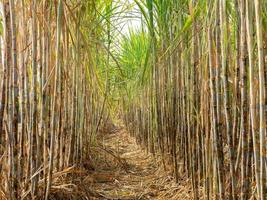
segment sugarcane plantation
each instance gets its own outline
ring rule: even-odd
[[[266,81],[267,75],[267,0],[0,0],[0,200],[149,200],[239,200],[267,200],[267,117]]]

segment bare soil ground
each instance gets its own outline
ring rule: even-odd
[[[192,199],[192,193],[189,179],[188,180],[180,178],[179,184],[176,184],[171,172],[166,172],[160,163],[150,154],[136,144],[135,139],[129,136],[124,129],[115,129],[106,134],[101,135],[100,140],[96,146],[92,148],[92,156],[84,162],[82,171],[77,169],[74,176],[78,176],[72,184],[76,186],[72,189],[65,189],[65,195],[62,196],[62,191],[60,197],[57,195],[50,199],[75,199],[106,200],[144,200],[148,199],[163,200],[167,200]]]

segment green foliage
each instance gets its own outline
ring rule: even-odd
[[[132,94],[135,90],[142,82],[141,78],[145,76],[145,74],[142,74],[149,63],[147,60],[147,56],[149,49],[149,37],[147,33],[143,31],[139,30],[130,30],[128,35],[124,37],[121,43],[121,49],[118,53],[119,58],[118,60],[121,66],[121,71],[117,70],[113,71],[114,72],[113,76],[114,84],[117,84],[117,87],[121,90],[127,89],[127,92]],[[120,75],[123,74],[123,76]]]

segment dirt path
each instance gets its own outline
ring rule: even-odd
[[[91,199],[133,200],[154,199],[191,199],[189,195],[190,192],[189,181],[182,181],[179,185],[175,183],[173,177],[162,169],[151,155],[147,153],[136,144],[134,139],[127,134],[124,129],[116,130],[109,134],[104,135],[102,139],[103,143],[101,147],[96,148],[96,154],[99,157],[94,161],[95,165],[91,166],[88,164],[92,169],[89,176],[84,179],[83,184],[91,188],[91,190],[96,192],[98,197],[92,197]]]

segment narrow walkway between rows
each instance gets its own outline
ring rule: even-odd
[[[190,199],[188,188],[190,189],[190,184],[188,181],[184,181],[178,185],[175,182],[172,176],[164,171],[162,167],[158,167],[159,164],[152,155],[147,153],[136,144],[135,139],[130,137],[126,132],[125,129],[116,129],[108,134],[104,135],[102,139],[103,145],[100,149],[98,146],[99,155],[98,162],[95,167],[90,166],[93,169],[91,174],[85,179],[85,183],[97,194],[93,199],[133,200],[142,199]]]

